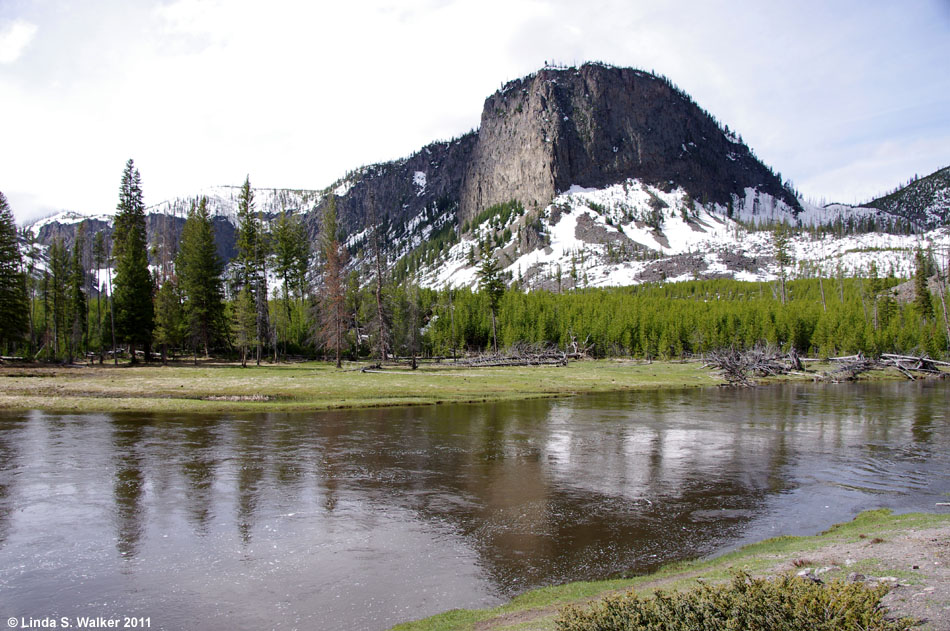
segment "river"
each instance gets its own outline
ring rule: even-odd
[[[931,511],[950,494],[950,383],[911,382],[852,385],[787,385],[744,390],[714,389],[666,390],[488,404],[288,414],[199,415],[0,413],[0,618],[37,619],[88,616],[147,618],[152,629],[379,629],[451,608],[490,606],[535,586],[645,572],[671,560],[708,555],[777,534],[813,534],[871,507]]]

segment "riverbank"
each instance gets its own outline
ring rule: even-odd
[[[497,608],[480,610],[454,610],[422,620],[396,625],[392,631],[555,631],[558,612],[566,605],[582,603],[611,594],[632,590],[647,596],[657,590],[680,590],[695,587],[699,580],[710,582],[726,581],[738,571],[757,576],[774,576],[785,573],[809,572],[823,580],[861,580],[870,584],[885,583],[893,588],[883,601],[894,616],[906,616],[926,621],[921,631],[950,631],[950,514],[913,514],[895,515],[884,509],[861,513],[853,521],[834,526],[820,535],[809,537],[780,537],[753,544],[712,559],[673,564],[651,574],[631,579],[573,583],[530,591]]]
[[[707,387],[723,383],[719,376],[699,362],[647,362],[628,360],[573,361],[567,366],[460,368],[449,363],[424,365],[415,371],[403,368],[388,368],[379,372],[360,372],[364,364],[345,365],[342,371],[325,362],[308,362],[242,367],[238,364],[221,363],[120,366],[103,365],[51,366],[39,364],[0,365],[0,409],[15,410],[38,409],[60,412],[114,412],[118,411],[175,412],[295,411],[498,401],[641,389]],[[828,366],[812,365],[809,373],[783,376],[772,381],[809,381]],[[871,374],[870,379],[903,378],[895,371],[893,375],[881,372]]]

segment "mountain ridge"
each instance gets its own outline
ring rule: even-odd
[[[475,261],[491,255],[527,286],[552,286],[555,276],[578,264],[603,268],[600,282],[618,284],[684,277],[676,271],[691,268],[693,274],[727,274],[763,278],[773,274],[765,242],[750,250],[740,243],[756,227],[784,224],[846,234],[863,231],[918,232],[939,229],[950,217],[950,166],[864,206],[829,205],[819,208],[800,199],[733,133],[665,78],[634,69],[590,63],[577,68],[546,68],[508,83],[485,100],[479,129],[449,140],[433,142],[405,158],[359,167],[322,189],[255,189],[257,209],[267,221],[283,211],[301,215],[313,241],[319,233],[320,217],[331,196],[335,197],[339,222],[354,267],[360,267],[372,216],[385,232],[392,269],[401,278],[411,274],[427,284],[474,284]],[[220,186],[203,190],[214,215],[220,256],[226,261],[234,255],[234,229],[238,187]],[[149,207],[149,242],[175,243],[192,197],[165,201]],[[34,233],[42,244],[58,237],[71,244],[68,225],[47,219],[34,223]],[[704,257],[705,267],[698,264],[696,249],[717,247],[726,257]],[[96,217],[91,231],[110,230],[107,217]],[[512,203],[501,226],[497,209]],[[665,257],[680,257],[662,266],[655,261]],[[582,284],[575,272],[572,285]],[[858,249],[876,247],[863,242]]]

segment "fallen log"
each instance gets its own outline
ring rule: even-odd
[[[924,362],[936,365],[946,366],[950,367],[950,362],[938,361],[926,356],[911,356],[891,354],[882,354],[881,358],[886,360],[909,361],[913,361]]]

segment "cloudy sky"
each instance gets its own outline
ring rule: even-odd
[[[114,210],[122,168],[130,156],[140,169],[148,205],[216,184],[241,184],[246,174],[259,187],[322,188],[360,165],[406,156],[432,140],[451,138],[478,126],[483,100],[506,81],[532,72],[548,61],[571,64],[593,59],[663,73],[746,140],[759,156],[811,198],[854,203],[950,163],[950,0],[688,0],[668,3],[651,0],[365,0],[346,2],[275,0],[0,0],[0,185],[20,222],[64,209],[97,212]]]

